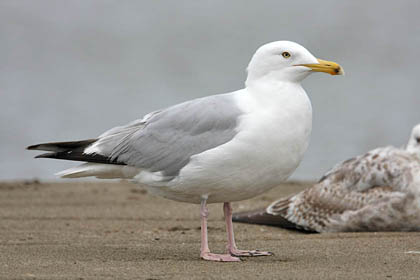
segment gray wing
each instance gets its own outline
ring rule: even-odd
[[[176,176],[179,172],[189,161],[192,156],[221,145],[229,141],[235,136],[238,119],[242,112],[237,106],[231,94],[223,94],[197,99],[176,105],[163,110],[151,113],[141,120],[135,121],[127,125],[111,129],[100,136],[98,141],[86,150],[86,153],[98,153],[109,157],[112,161],[146,169],[153,172],[160,171],[166,176]]]

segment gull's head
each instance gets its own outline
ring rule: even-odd
[[[419,158],[420,156],[420,124],[417,124],[412,130],[406,149],[408,152],[416,154]]]
[[[343,75],[344,72],[340,65],[336,63],[315,58],[309,51],[302,46],[296,43],[288,41],[276,41],[261,46],[256,52],[252,58],[247,69],[248,73],[247,84],[254,81],[264,78],[270,78],[281,81],[299,82],[309,75],[312,72],[322,72],[334,75]]]

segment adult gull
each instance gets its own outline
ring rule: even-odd
[[[312,126],[312,110],[310,101],[300,82],[312,72],[323,72],[335,75],[343,74],[342,68],[336,63],[315,58],[308,50],[298,44],[287,41],[277,41],[262,46],[254,54],[247,69],[248,73],[244,89],[229,93],[210,96],[189,101],[151,113],[140,119],[123,126],[113,128],[94,139],[71,142],[60,142],[40,144],[27,147],[32,150],[43,150],[49,152],[36,157],[82,161],[87,163],[58,173],[65,178],[75,178],[93,176],[99,178],[123,178],[147,185],[150,192],[177,201],[201,204],[201,259],[216,261],[241,261],[238,257],[271,255],[271,253],[254,250],[239,250],[236,246],[233,232],[231,202],[251,198],[272,188],[289,177],[299,164],[308,145]],[[228,236],[227,254],[216,254],[209,252],[207,232],[208,203],[223,203],[224,214]]]
[[[293,229],[315,232],[395,231],[420,231],[420,124],[413,128],[408,143],[405,148],[396,148],[391,146],[372,150],[364,154],[338,164],[326,173],[317,184],[293,196],[280,199],[274,202],[265,209],[234,214],[233,220],[239,222],[273,225]]]

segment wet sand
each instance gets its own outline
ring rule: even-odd
[[[246,258],[240,263],[218,263],[206,262],[199,259],[200,238],[198,206],[175,202],[152,196],[140,187],[124,182],[98,183],[60,183],[15,182],[0,184],[0,279],[258,279],[420,279],[420,233],[351,233],[329,234],[303,234],[272,227],[241,224],[235,224],[236,239],[240,248],[270,250],[276,255],[269,257]],[[294,193],[306,187],[306,183],[287,183],[252,200],[234,203],[234,210],[245,210],[266,205],[276,198]],[[226,237],[221,204],[210,205],[209,237],[210,247],[215,253],[224,251]]]

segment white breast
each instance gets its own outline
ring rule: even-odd
[[[283,84],[278,88],[274,87],[267,91],[261,90],[251,94],[247,99],[238,99],[242,100],[241,107],[249,114],[245,114],[240,124],[240,132],[237,139],[250,144],[254,147],[250,150],[250,154],[257,162],[253,163],[259,167],[254,170],[261,173],[265,180],[269,180],[270,177],[274,180],[285,180],[296,169],[303,157],[304,153],[308,147],[312,125],[312,110],[310,101],[305,92],[299,84]],[[272,176],[267,176],[268,171]]]
[[[230,142],[192,157],[190,163],[182,169],[178,177],[165,186],[152,188],[154,192],[171,199],[195,203],[200,203],[201,197],[208,197],[208,203],[243,200],[253,197],[277,185],[289,177],[299,164],[308,145],[312,126],[312,111],[310,100],[300,85],[292,84],[266,91],[247,89],[236,94],[238,104],[245,113],[239,120],[238,133]]]

